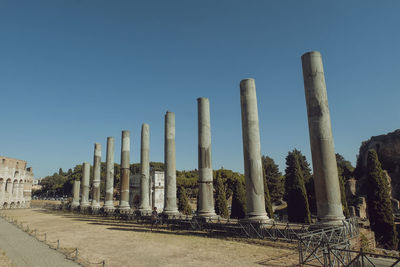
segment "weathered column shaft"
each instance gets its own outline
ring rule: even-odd
[[[206,217],[215,216],[213,193],[213,171],[212,166],[211,143],[210,116],[210,109],[209,100],[206,98],[197,98],[198,106],[198,162],[199,184],[199,192],[198,215],[202,217]]]
[[[269,220],[265,207],[264,190],[263,175],[261,159],[259,124],[256,91],[254,79],[246,79],[241,81],[240,86],[241,111],[242,119],[243,152],[244,154],[244,166],[246,190],[246,206],[247,204],[246,219],[253,221],[265,221]]]
[[[95,143],[94,149],[94,153],[93,174],[93,178],[92,199],[92,208],[100,208],[100,187],[101,159],[101,144],[97,143]]]
[[[174,215],[178,214],[176,192],[176,169],[175,134],[175,114],[172,112],[167,112],[165,116],[165,138],[164,149],[165,173],[164,204],[164,208],[163,213],[170,215]]]
[[[114,137],[107,137],[107,142],[106,163],[106,193],[105,198],[104,209],[114,209],[113,199],[114,183]]]
[[[76,180],[74,180],[73,183],[73,200],[71,204],[71,207],[74,208],[78,206],[79,206],[79,202],[80,186],[80,181]]]
[[[122,131],[121,154],[121,196],[120,200],[119,209],[130,209],[129,200],[129,193],[130,159],[130,132],[126,130]]]
[[[81,188],[81,200],[80,205],[82,208],[86,207],[90,205],[89,200],[89,187],[90,169],[90,165],[88,162],[84,162],[83,165],[82,175]]]
[[[340,191],[334,146],[331,128],[331,123],[322,60],[321,53],[314,51],[302,55],[302,63],[305,93],[307,109],[311,150],[313,166],[318,219],[320,224],[326,224],[330,225],[341,224],[342,219],[344,219],[341,202]]]
[[[149,157],[150,149],[150,130],[148,124],[143,124],[141,132],[141,156],[140,169],[141,173],[140,184],[140,205],[139,209],[143,211],[151,211],[149,204],[150,200],[149,189],[150,167]]]

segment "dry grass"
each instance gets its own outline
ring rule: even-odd
[[[189,235],[185,232],[174,232],[161,228],[156,231],[151,232],[149,227],[124,221],[118,221],[102,218],[86,217],[82,215],[69,213],[52,213],[39,209],[22,209],[20,210],[5,210],[0,212],[21,221],[30,228],[42,233],[46,232],[48,240],[53,241],[60,240],[61,248],[70,249],[78,247],[80,256],[94,262],[106,261],[107,266],[233,266],[292,266],[298,263],[298,257],[295,248],[276,242],[257,243]]]

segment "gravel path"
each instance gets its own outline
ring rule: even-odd
[[[65,267],[80,266],[76,263],[66,259],[64,255],[50,248],[43,243],[30,236],[13,225],[1,218],[0,219],[0,248],[5,252],[7,256],[12,262],[15,267],[23,267],[27,266],[32,267],[42,267],[46,266]]]

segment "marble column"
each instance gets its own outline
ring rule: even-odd
[[[84,162],[83,165],[82,175],[81,188],[81,196],[80,207],[82,208],[86,208],[90,206],[89,199],[89,185],[90,169],[90,165],[88,162]]]
[[[215,216],[213,193],[213,171],[212,167],[211,144],[210,115],[210,107],[208,98],[197,98],[198,108],[198,157],[199,191],[198,216],[203,217],[210,217]]]
[[[141,131],[141,149],[140,170],[141,174],[140,183],[140,203],[139,210],[143,213],[147,213],[151,212],[151,207],[149,206],[150,200],[149,189],[150,167],[149,157],[150,147],[150,130],[148,124],[143,124]]]
[[[74,180],[73,183],[73,200],[71,204],[71,206],[73,209],[78,207],[79,206],[79,202],[80,186],[80,181],[76,180]]]
[[[120,203],[118,209],[121,210],[128,210],[130,209],[129,200],[129,190],[130,168],[130,132],[126,130],[122,131],[121,154],[121,192]]]
[[[107,137],[107,142],[106,163],[106,190],[105,197],[104,210],[114,210],[113,194],[114,188],[114,137]]]
[[[174,216],[179,214],[177,207],[176,182],[176,169],[175,134],[175,114],[172,112],[167,112],[165,116],[165,137],[164,148],[165,176],[164,199],[164,205],[163,214],[168,215]]]
[[[260,137],[259,126],[257,101],[255,83],[254,79],[245,79],[240,82],[240,96],[241,104],[242,126],[243,147],[244,159],[244,167],[246,191],[246,204],[247,208],[246,215],[247,220],[255,222],[265,222],[270,220],[266,212],[265,205],[263,175],[261,159]]]
[[[340,191],[334,146],[329,109],[321,53],[313,51],[304,54],[302,57],[302,64],[308,119],[310,140],[313,168],[316,198],[318,221],[318,225],[324,226],[337,225],[341,225],[344,218],[341,201]]]
[[[91,204],[92,209],[96,209],[100,208],[100,188],[101,158],[101,144],[97,143],[95,143],[94,149],[94,153],[93,174],[93,178],[92,199],[92,206]]]

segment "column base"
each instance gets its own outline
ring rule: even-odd
[[[316,223],[312,225],[310,225],[309,230],[317,230],[327,228],[344,226],[345,221],[345,217],[344,216],[342,217],[335,217],[327,219],[327,218],[322,219],[318,218]]]
[[[137,214],[141,216],[150,216],[152,214],[152,210],[150,209],[140,209],[136,211]]]
[[[164,211],[161,213],[163,217],[170,219],[177,219],[183,215],[177,211],[177,210],[175,211]]]
[[[262,224],[266,223],[270,223],[274,220],[270,218],[269,218],[267,214],[265,213],[263,214],[247,214],[245,218],[238,221],[246,223],[262,223]]]

